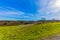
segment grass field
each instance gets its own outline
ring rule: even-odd
[[[39,24],[31,25],[25,26],[27,25],[23,26],[25,25],[17,26],[0,26],[0,40],[39,40],[37,39],[41,40],[41,38],[47,37],[53,35],[60,34],[60,22],[53,22],[55,23],[51,23]]]

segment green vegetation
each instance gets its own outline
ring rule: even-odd
[[[29,25],[25,26],[27,25],[17,26],[1,26],[0,29],[0,40],[36,40],[40,38],[49,37],[47,36],[54,35],[60,33],[60,22],[56,22],[54,23],[49,23],[39,24]]]

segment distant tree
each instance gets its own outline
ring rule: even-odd
[[[7,23],[5,21],[3,25],[6,25]]]

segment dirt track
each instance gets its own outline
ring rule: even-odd
[[[53,35],[55,36],[45,38],[45,40],[60,40],[60,35]]]
[[[60,40],[60,34],[52,36],[45,38],[40,39],[42,38],[36,39],[38,40]]]

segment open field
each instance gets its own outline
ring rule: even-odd
[[[43,38],[45,38],[50,36],[57,35],[57,34],[60,34],[60,22],[53,22],[54,23],[34,24],[32,25],[32,24],[31,25],[22,25],[20,26],[19,24],[18,26],[0,26],[0,40],[43,40]],[[45,40],[45,39],[44,40]]]

